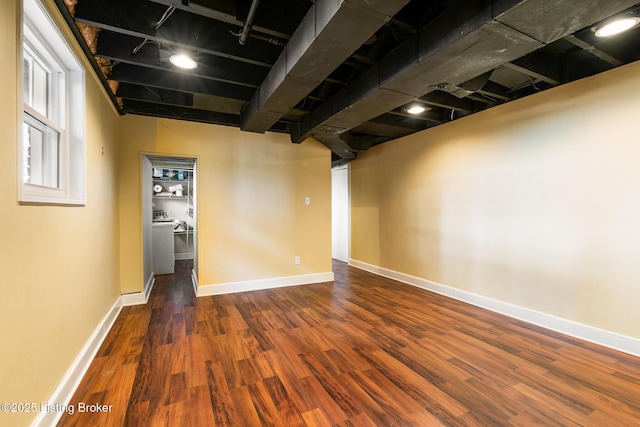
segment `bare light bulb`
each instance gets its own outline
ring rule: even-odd
[[[413,106],[406,111],[410,114],[411,114],[415,115],[423,113],[426,109],[424,106],[416,105],[414,106]]]
[[[640,23],[640,18],[636,17],[629,17],[613,21],[597,29],[595,33],[596,37],[609,37],[621,33],[630,29],[634,27]]]
[[[169,60],[174,65],[181,68],[186,69],[195,69],[198,65],[196,61],[187,55],[185,54],[177,54],[171,56]]]

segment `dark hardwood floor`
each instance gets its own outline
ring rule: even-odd
[[[195,299],[189,276],[191,265],[181,262],[175,275],[158,276],[147,306],[124,307],[71,402],[112,404],[111,412],[65,414],[58,426],[366,426],[532,426],[640,426],[640,359],[562,335],[334,262],[335,282]]]

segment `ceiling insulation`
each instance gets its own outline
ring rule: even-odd
[[[90,51],[95,55],[97,51],[99,33],[101,31],[99,27],[78,22],[77,21],[76,25]],[[95,59],[104,77],[108,79],[112,69],[112,62],[110,59],[96,56]],[[75,8],[79,0],[64,0],[64,3],[72,17],[75,15]],[[115,95],[119,86],[119,82],[114,80],[107,80],[109,88]],[[123,103],[122,99],[117,99],[121,107]]]

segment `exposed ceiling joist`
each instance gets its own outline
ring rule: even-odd
[[[221,11],[205,6],[206,2],[189,1],[187,2],[175,0],[150,0],[150,1],[170,7],[174,7],[183,11],[191,13],[200,16],[213,19],[219,21],[239,27],[244,26],[244,21],[237,19],[233,10],[228,9],[225,11]],[[252,31],[254,32],[286,41],[290,40],[290,34],[262,27],[258,25],[252,25]]]
[[[192,93],[200,93],[247,101],[250,99],[254,92],[254,88],[232,84],[204,78],[195,77],[179,72],[168,72],[150,68],[140,67],[128,64],[120,64],[113,67],[111,74],[109,78],[121,82],[182,91]]]
[[[635,2],[623,1],[593,0],[589,8],[583,8],[578,1],[553,2],[553,6],[543,0],[518,1],[514,0],[497,0],[488,5],[482,1],[455,6],[422,29],[416,36],[385,57],[375,66],[344,90],[346,94],[337,94],[311,113],[308,120],[303,120],[297,130],[291,133],[294,143],[311,135],[322,141],[328,134],[333,141],[336,133],[347,132],[386,111],[400,107],[412,99],[434,91],[443,85],[458,85],[504,64],[519,64],[521,70],[531,73],[534,67],[519,59],[553,41],[565,37],[582,28],[631,6]],[[545,68],[544,72],[536,71],[539,77],[559,83],[558,76]],[[534,21],[536,26],[531,26],[531,16],[539,16]]]
[[[152,103],[136,100],[132,100],[124,105],[125,112],[129,110],[135,111],[135,114],[157,117],[165,117],[191,121],[218,124],[232,126],[239,126],[239,116],[231,114],[175,106],[165,107],[156,103]]]
[[[442,0],[164,0],[76,0],[54,0],[120,112],[236,126],[254,132],[272,131],[289,133],[294,143],[313,135],[333,151],[334,164],[352,160],[360,150],[473,113],[640,59],[640,27],[610,39],[595,38],[593,29],[617,14],[640,16],[640,0]],[[198,66],[193,70],[182,70],[169,63],[169,57],[181,49],[191,53]],[[415,117],[406,110],[416,101],[428,109]],[[244,45],[239,44],[239,34],[246,26],[248,36]]]
[[[149,102],[156,102],[160,104],[164,104],[178,106],[189,107],[193,106],[193,95],[180,91],[175,91],[157,88],[152,88],[147,86],[135,85],[127,83],[121,83],[117,89],[116,96],[123,98],[132,99]]]
[[[444,85],[459,85],[489,71],[499,65],[518,58],[540,46],[539,42],[497,22],[492,19],[493,5],[480,1],[470,4],[459,5],[448,10],[406,42],[381,60],[378,65],[362,75],[346,89],[349,102],[344,108],[335,108],[340,104],[341,94],[334,95],[328,102],[336,105],[320,111],[334,111],[336,113],[311,115],[308,129],[304,127],[307,123],[303,122],[299,133],[291,134],[294,141],[312,134],[321,139],[324,127],[339,128],[347,131],[391,109],[395,109],[419,97],[437,90]]]
[[[553,60],[542,60],[540,52],[533,52],[531,55],[503,64],[506,67],[531,77],[545,82],[554,86],[561,84],[562,80],[559,64],[554,63]]]
[[[508,94],[508,88],[504,87],[497,83],[489,81],[476,91],[478,93],[488,97],[503,101],[509,101],[512,99]]]
[[[414,133],[417,130],[406,127],[392,124],[381,123],[374,121],[370,121],[353,129],[353,133],[357,134],[361,133],[365,134],[374,135],[388,139],[394,139]]]
[[[602,51],[596,47],[584,41],[573,35],[565,37],[566,40],[578,47],[584,50],[605,61],[614,66],[619,66],[623,64],[623,62],[606,53]]]
[[[145,3],[140,12],[146,14],[144,18],[136,15],[134,11],[126,11],[126,4],[122,5],[123,9],[120,16],[104,13],[103,10],[115,7],[110,0],[80,1],[76,6],[75,20],[80,23],[97,27],[101,29],[138,38],[142,40],[147,40],[170,47],[189,50],[194,53],[201,53],[266,67],[270,67],[281,52],[281,48],[265,42],[255,41],[262,44],[260,49],[249,50],[245,49],[237,43],[222,43],[220,41],[233,37],[230,33],[238,28],[225,24],[212,25],[210,20],[180,11],[176,11],[161,27],[155,30],[155,19],[144,19],[152,15],[159,21],[165,11],[162,6],[151,3]],[[127,25],[122,25],[125,20]]]
[[[165,70],[169,67],[169,52],[155,44],[151,43],[141,48],[133,55],[132,48],[138,44],[139,38],[107,31],[102,31],[98,40],[96,55],[118,62],[156,69]],[[238,62],[225,58],[216,58],[201,54],[198,58],[199,67],[188,74],[196,77],[230,83],[237,85],[257,88],[268,71],[265,67],[249,64],[240,66]]]

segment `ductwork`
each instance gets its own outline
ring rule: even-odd
[[[386,22],[410,1],[408,0],[316,0],[249,104],[243,113],[242,130],[263,133],[272,126],[327,77],[333,71],[359,48]]]
[[[482,76],[501,65],[513,61],[550,43],[634,5],[637,1],[609,0],[495,0],[489,1],[460,2],[422,29],[417,35],[400,46],[308,115],[292,133],[292,141],[298,143],[311,135],[333,150],[338,139],[347,145],[350,158],[359,149],[350,145],[340,135],[378,116],[436,90],[449,88],[450,94],[466,88],[472,80],[474,85],[483,80]],[[334,151],[340,157],[340,151]]]
[[[338,166],[355,159],[358,151],[363,151],[368,149],[375,144],[389,140],[389,138],[366,135],[358,136],[354,135],[350,132],[344,132],[342,133],[326,133],[314,135],[317,140],[322,143],[332,151],[332,166]]]

